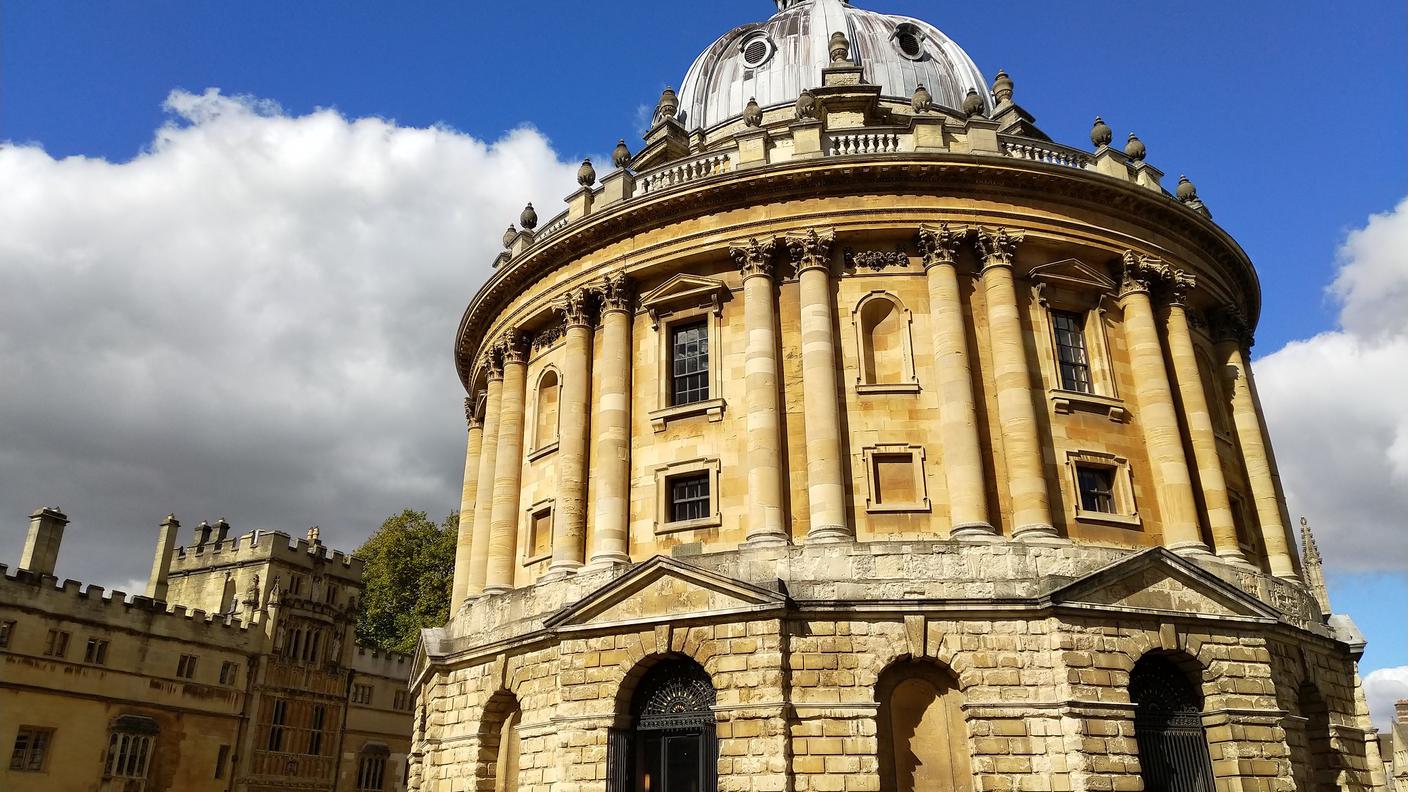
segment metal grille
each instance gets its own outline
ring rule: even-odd
[[[1062,389],[1084,393],[1093,393],[1088,356],[1083,329],[1084,318],[1078,314],[1066,312],[1054,312],[1053,317],[1056,345]]]
[[[702,321],[674,327],[671,331],[672,380],[671,399],[672,405],[686,405],[709,399],[708,375],[708,333],[706,323]]]
[[[762,65],[771,55],[772,47],[767,39],[761,36],[749,40],[743,46],[743,56],[745,65],[752,68]]]
[[[1114,514],[1115,510],[1113,494],[1113,485],[1114,471],[1108,468],[1080,465],[1077,469],[1077,478],[1080,491],[1081,508],[1085,511]]]
[[[702,519],[708,516],[710,503],[708,472],[673,477],[669,479],[670,491],[670,522],[676,522]]]
[[[1199,694],[1183,673],[1167,658],[1150,655],[1137,663],[1130,680],[1130,698],[1136,705],[1135,729],[1144,788],[1149,792],[1214,792],[1213,777],[1201,715],[1202,706]]]
[[[703,726],[714,722],[713,707],[716,697],[715,689],[705,671],[692,663],[672,662],[654,667],[642,680],[636,696],[636,726],[637,730],[660,729],[678,729]]]

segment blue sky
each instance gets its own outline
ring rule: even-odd
[[[172,119],[163,104],[175,88],[199,94],[209,88],[275,102],[292,118],[331,107],[347,118],[378,117],[407,128],[442,124],[480,141],[497,141],[527,123],[542,131],[563,167],[582,156],[605,154],[620,136],[637,145],[641,107],[652,107],[664,85],[676,85],[696,53],[729,27],[771,14],[770,0],[591,3],[420,2],[148,0],[140,3],[3,0],[0,4],[0,140],[39,145],[53,158],[79,156],[123,163],[152,147],[154,131]],[[1003,67],[1016,81],[1016,98],[1057,141],[1087,148],[1091,118],[1101,114],[1120,138],[1133,129],[1148,144],[1150,162],[1165,171],[1168,189],[1187,172],[1220,223],[1244,245],[1261,273],[1265,303],[1255,353],[1265,356],[1293,341],[1336,331],[1341,304],[1327,296],[1346,234],[1376,213],[1389,212],[1408,192],[1408,69],[1405,64],[1408,6],[1396,0],[1366,0],[1354,3],[1214,2],[1087,4],[1012,2],[999,5],[898,0],[861,0],[867,8],[924,17],[955,38],[989,77]],[[1331,566],[1336,606],[1351,613],[1372,639],[1364,670],[1408,663],[1402,607],[1408,600],[1408,561],[1379,570]],[[445,401],[454,404],[447,336],[434,351]],[[557,192],[533,197],[549,207],[572,186],[564,180]],[[447,504],[417,503],[434,512]]]

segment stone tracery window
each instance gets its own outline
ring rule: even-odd
[[[886,792],[920,792],[924,790],[943,790],[947,792],[971,792],[973,785],[970,744],[962,709],[963,697],[952,674],[934,662],[911,660],[895,664],[882,673],[877,684],[876,698],[880,705],[877,716],[879,759],[882,790]]]
[[[104,762],[104,776],[117,781],[117,787],[126,792],[143,792],[146,787],[152,761],[158,727],[155,721],[143,716],[124,715],[116,717],[110,727],[109,741]]]

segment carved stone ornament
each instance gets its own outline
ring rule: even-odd
[[[908,265],[909,258],[906,252],[901,249],[889,251],[875,250],[857,251],[847,248],[844,253],[844,259],[847,267],[855,269],[867,269],[878,272],[888,267],[904,267]]]
[[[745,280],[757,276],[772,277],[774,269],[773,260],[773,255],[776,248],[776,241],[771,239],[760,241],[753,237],[745,244],[730,247],[730,255],[738,266]]]
[[[980,227],[976,232],[975,245],[977,252],[985,267],[999,266],[1012,267],[1016,248],[1024,238],[1023,233],[1009,233],[1005,227],[990,228]]]
[[[504,234],[502,241],[505,249],[510,248],[517,237],[518,233],[516,228],[513,224],[510,224]]]
[[[512,363],[521,364],[525,363],[528,351],[528,345],[525,333],[515,328],[505,331],[499,342],[500,349],[505,365]]]
[[[615,311],[633,312],[635,299],[633,283],[624,272],[615,272],[604,277],[600,291],[600,303],[602,312]]]
[[[1133,251],[1125,251],[1122,260],[1122,280],[1120,290],[1120,297],[1135,293],[1150,293],[1157,287],[1167,282],[1171,275],[1171,270],[1162,260],[1138,254]]]
[[[1254,342],[1250,326],[1243,312],[1236,305],[1226,305],[1216,310],[1209,318],[1214,340],[1219,343],[1228,342],[1235,342],[1246,348],[1250,348]]]
[[[535,332],[532,337],[531,348],[535,353],[550,346],[565,335],[565,325],[561,322],[554,322]]]
[[[1180,175],[1180,179],[1175,191],[1175,195],[1178,200],[1190,208],[1207,217],[1211,217],[1210,211],[1198,196],[1196,186],[1184,175]]]
[[[243,602],[251,610],[258,608],[260,577],[256,572],[251,578],[247,587]]]
[[[1167,284],[1168,299],[1171,304],[1186,307],[1189,293],[1197,286],[1196,276],[1181,269],[1175,269],[1170,272]]]
[[[1112,142],[1113,136],[1112,129],[1103,120],[1099,115],[1094,120],[1090,136],[1092,144],[1097,148],[1107,146]]]
[[[485,353],[483,364],[487,380],[491,381],[503,379],[503,369],[501,357],[499,353],[498,344],[496,343]]]
[[[849,64],[850,43],[843,32],[837,31],[831,34],[828,50],[830,62],[834,64]]]
[[[1147,149],[1144,143],[1131,131],[1125,146],[1125,153],[1133,162],[1142,162],[1145,158],[1147,154]]]
[[[566,327],[588,327],[592,325],[591,309],[592,305],[591,292],[587,289],[581,288],[570,291],[553,307],[562,314]]]
[[[743,110],[743,119],[745,126],[752,128],[758,127],[762,124],[763,114],[761,108],[755,98],[751,98]]]
[[[655,123],[657,124],[669,119],[674,119],[677,113],[679,105],[678,98],[675,91],[670,87],[666,87],[662,93],[655,112]]]
[[[831,247],[834,240],[834,233],[830,231],[819,235],[815,229],[808,229],[803,235],[787,237],[786,243],[791,259],[798,273],[811,268],[829,269]]]
[[[1005,71],[1000,69],[995,78],[993,85],[993,93],[994,97],[999,104],[1009,102],[1012,100],[1014,85],[1013,81]]]
[[[624,139],[620,139],[613,152],[613,165],[618,169],[627,169],[631,164],[633,158],[631,152]]]
[[[535,229],[538,222],[538,216],[533,206],[530,201],[525,207],[520,216],[520,224],[524,229],[531,230]]]
[[[471,428],[477,423],[476,400],[474,395],[464,397],[464,407],[466,419]]]
[[[803,90],[797,100],[795,108],[796,119],[810,119],[814,120],[819,118],[819,108],[815,97],[809,90]]]
[[[589,157],[583,160],[577,174],[577,180],[580,185],[584,187],[590,187],[596,182],[596,172]]]
[[[926,270],[930,267],[943,264],[952,265],[956,263],[959,246],[966,233],[965,229],[952,230],[946,222],[937,228],[925,227],[920,228],[918,246]]]
[[[917,86],[912,98],[911,105],[914,112],[918,114],[927,112],[933,108],[932,95],[922,83]]]
[[[966,116],[971,117],[981,116],[985,104],[975,88],[970,88],[967,93],[964,99],[962,108]]]

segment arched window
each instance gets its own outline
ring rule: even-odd
[[[1298,689],[1292,718],[1288,720],[1286,735],[1297,790],[1304,792],[1335,792],[1340,788],[1337,783],[1337,756],[1331,742],[1328,708],[1314,683],[1307,682]]]
[[[613,731],[608,756],[608,792],[715,792],[717,785],[717,749],[714,712],[715,690],[707,673],[699,664],[686,657],[662,661],[648,670],[636,686],[631,698],[631,728]]]
[[[925,790],[942,790],[946,792],[970,792],[973,788],[969,739],[961,708],[962,696],[953,675],[934,663],[923,661],[905,661],[892,666],[882,673],[877,684],[876,697],[880,705],[878,713],[878,741],[881,788],[885,792],[921,792]]]
[[[858,383],[862,391],[917,390],[910,333],[910,313],[895,298],[882,292],[872,292],[858,303],[853,313],[860,361]]]
[[[521,743],[518,729],[521,718],[521,712],[516,697],[505,691],[501,691],[492,697],[486,708],[481,727],[482,756],[487,764],[487,775],[492,780],[494,792],[514,792],[518,789],[519,766]]]
[[[1169,655],[1147,654],[1137,662],[1130,676],[1129,693],[1135,708],[1135,731],[1144,789],[1162,792],[1214,792],[1212,769],[1202,719],[1202,694],[1179,665]]]
[[[535,450],[545,448],[558,440],[558,414],[560,383],[557,371],[548,368],[540,377],[537,390],[534,444]]]

